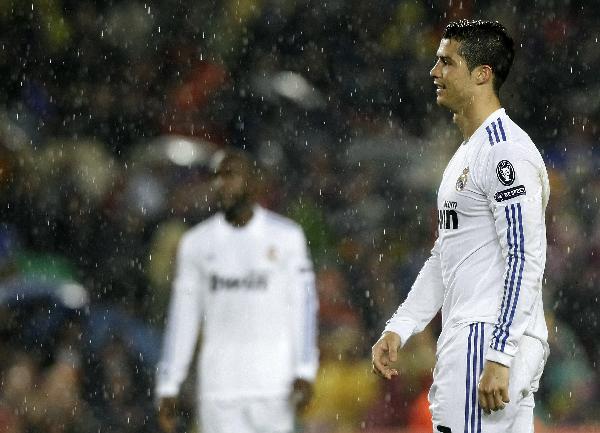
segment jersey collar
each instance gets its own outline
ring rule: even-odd
[[[224,213],[220,212],[220,217],[223,223],[221,227],[225,227],[228,230],[238,233],[242,233],[251,231],[256,226],[262,221],[264,215],[264,211],[262,207],[258,205],[253,205],[253,214],[250,220],[245,225],[240,227],[230,224],[225,218]]]

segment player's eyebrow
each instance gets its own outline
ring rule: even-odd
[[[443,62],[448,63],[452,62],[452,59],[450,57],[442,55],[438,55],[437,58],[440,60],[445,61]]]

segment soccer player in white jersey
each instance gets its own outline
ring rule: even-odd
[[[514,57],[513,42],[503,26],[496,22],[462,20],[448,24],[437,51],[437,61],[430,72],[437,90],[437,103],[451,111],[455,122],[464,138],[445,170],[438,192],[437,203],[439,219],[438,236],[431,253],[404,302],[388,322],[382,335],[372,348],[373,371],[388,379],[398,374],[392,363],[397,360],[397,352],[411,335],[421,331],[441,308],[442,330],[438,340],[433,383],[429,395],[434,431],[459,433],[528,433],[533,431],[533,398],[548,354],[547,333],[542,301],[542,282],[546,250],[545,211],[549,195],[548,177],[542,157],[527,134],[508,117],[499,100],[498,91],[507,76]]]
[[[176,271],[162,354],[157,376],[156,393],[159,403],[159,423],[165,432],[175,432],[176,416],[176,397],[188,370],[200,329],[202,333],[200,353],[198,359],[198,414],[202,433],[289,433],[293,431],[295,411],[304,409],[310,399],[318,365],[318,354],[316,344],[316,323],[317,301],[314,286],[314,275],[303,232],[299,225],[257,205],[254,200],[256,167],[244,154],[229,151],[220,162],[216,171],[215,183],[223,210],[186,232],[180,243]]]

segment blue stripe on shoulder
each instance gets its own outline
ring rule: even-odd
[[[497,119],[499,128],[501,133],[502,139],[504,141],[506,141],[506,137],[504,129],[502,123],[501,118],[499,118]]]
[[[485,128],[487,132],[489,141],[491,146],[498,143],[507,141],[507,138],[505,130],[500,117],[496,119],[498,120],[493,121],[488,125]]]
[[[496,143],[500,142],[500,139],[496,125],[496,123],[494,122],[492,122],[492,126]]]
[[[491,146],[495,145],[494,144],[494,141],[492,137],[491,131],[489,126],[485,126],[487,127],[485,128],[488,134],[488,138]]]

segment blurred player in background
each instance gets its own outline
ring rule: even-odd
[[[542,157],[528,135],[509,118],[500,104],[498,93],[509,72],[514,56],[513,42],[503,26],[496,22],[462,20],[447,25],[437,52],[437,60],[430,73],[437,89],[437,103],[451,111],[464,139],[446,168],[438,192],[438,236],[430,257],[424,265],[407,298],[388,322],[383,334],[372,350],[373,371],[388,379],[398,374],[391,364],[397,359],[397,351],[411,335],[421,331],[441,308],[442,330],[438,340],[434,378],[429,397],[434,429],[440,432],[468,433],[533,432],[534,396],[548,355],[547,332],[542,303],[542,282],[546,253],[545,211],[549,196],[548,176]]]
[[[285,433],[293,431],[295,411],[304,409],[312,394],[312,385],[318,366],[316,334],[317,301],[314,286],[314,275],[303,232],[298,224],[256,205],[254,196],[259,174],[256,166],[245,154],[229,151],[219,161],[215,175],[215,183],[222,210],[187,232],[181,240],[177,260],[177,267],[156,387],[159,404],[159,423],[165,432],[175,432],[176,414],[176,397],[188,371],[200,329],[202,334],[199,358],[198,414],[202,433]]]

